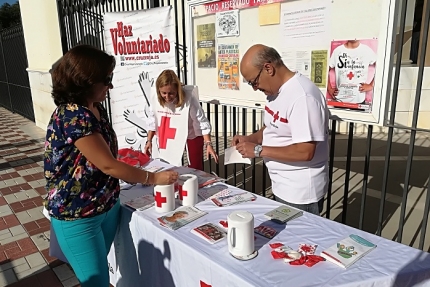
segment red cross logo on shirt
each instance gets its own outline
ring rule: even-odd
[[[162,207],[162,204],[167,202],[167,198],[162,196],[161,197],[161,192],[156,192],[155,200],[157,207]]]
[[[183,200],[183,197],[188,195],[188,192],[185,190],[184,190],[182,185],[179,185],[178,187],[179,199],[182,200]]]
[[[168,139],[175,139],[176,132],[176,128],[171,128],[170,126],[170,122],[171,118],[166,116],[162,116],[160,125],[158,129],[159,144],[159,148],[162,149],[166,149]]]
[[[274,116],[273,114],[273,122],[276,122],[279,118],[279,112],[278,110]]]
[[[275,123],[278,119],[280,122],[287,123],[288,123],[288,120],[285,118],[280,117],[279,115],[279,111],[278,111],[275,113],[267,106],[266,105],[265,110],[266,112],[270,114],[273,118],[273,122]]]
[[[352,72],[351,70],[347,76],[349,79],[349,80],[353,80],[351,79],[355,76],[354,75]]]

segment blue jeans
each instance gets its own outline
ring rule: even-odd
[[[79,219],[71,221],[59,220],[51,217],[51,224],[58,240],[58,244],[74,271],[82,287],[109,287],[109,274],[107,256],[109,252],[115,236],[119,222],[120,214],[120,202],[118,201],[113,208],[107,212],[90,218]]]
[[[275,195],[275,200],[279,202],[290,206],[316,215],[320,215],[323,209],[324,197],[317,202],[313,203],[305,204],[298,204],[290,203],[276,196]]]

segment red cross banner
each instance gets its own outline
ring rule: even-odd
[[[114,56],[116,60],[116,65],[112,83],[114,88],[110,92],[110,104],[112,115],[112,124],[118,139],[119,148],[131,148],[142,151],[147,140],[148,128],[147,120],[150,101],[151,89],[155,86],[155,82],[159,74],[166,69],[176,70],[175,53],[176,38],[173,12],[171,7],[161,7],[145,10],[122,12],[111,12],[104,14],[104,25],[105,47],[106,52]]]
[[[151,104],[155,118],[156,128],[156,134],[157,144],[153,146],[153,151],[160,158],[175,166],[182,166],[182,158],[185,148],[186,142],[188,135],[189,107],[189,100],[187,100],[183,107],[178,108],[168,105],[162,107],[159,103],[155,93],[153,93],[151,100]],[[192,96],[192,92],[186,90],[185,96],[186,94],[187,99]]]

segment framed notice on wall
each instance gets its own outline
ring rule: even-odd
[[[234,54],[238,56],[237,63],[241,63],[241,58],[248,48],[257,43],[273,47],[279,52],[286,66],[290,69],[308,77],[314,82],[326,99],[333,117],[343,120],[379,125],[383,124],[386,98],[391,86],[392,69],[393,29],[395,22],[395,0],[375,0],[333,0],[267,1],[251,0],[239,1],[221,0],[217,1],[191,0],[186,3],[187,31],[193,31],[189,38],[188,46],[195,52],[199,26],[212,24],[219,25],[220,17],[229,11],[238,17],[223,18],[222,25],[230,27],[237,27],[241,30],[234,36],[215,36],[215,55],[220,56],[219,47],[237,46]],[[265,105],[265,95],[245,84],[239,70],[236,74],[217,59],[217,69],[199,69],[196,61],[190,57],[189,79],[199,86],[201,100],[216,100],[222,103],[253,107]],[[227,88],[219,83],[227,83],[234,73],[237,78],[237,88]],[[266,5],[272,5],[267,9],[260,9]],[[345,11],[354,11],[354,13],[345,13]]]

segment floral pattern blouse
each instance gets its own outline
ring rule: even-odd
[[[120,188],[119,180],[105,174],[84,157],[74,144],[78,139],[96,132],[102,135],[115,158],[117,157],[118,147],[116,135],[109,121],[105,108],[99,103],[98,108],[100,115],[100,122],[89,109],[75,104],[59,105],[52,115],[48,125],[45,144],[44,163],[45,178],[47,182],[46,187],[48,194],[44,204],[51,217],[61,220],[72,220],[90,217],[104,213],[111,209],[118,200]]]

